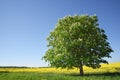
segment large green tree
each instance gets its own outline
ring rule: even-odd
[[[82,16],[75,15],[77,16],[67,16],[59,20],[55,28],[50,34],[47,39],[48,41],[48,47],[49,47],[44,57],[45,61],[49,62],[51,66],[59,68],[59,67],[63,68],[67,68],[69,69],[75,67],[79,68],[80,70],[80,75],[84,75],[83,68],[84,64],[85,65],[89,67],[95,68],[99,68],[100,67],[100,63],[109,63],[103,58],[106,57],[111,58],[110,53],[113,52],[113,51],[110,46],[108,40],[107,42],[107,37],[104,30],[98,27],[99,26],[98,21],[98,20],[97,16],[93,15],[94,16],[84,15],[80,15]]]

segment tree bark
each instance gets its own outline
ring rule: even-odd
[[[80,76],[84,76],[83,66],[81,62],[80,65],[79,69],[80,73]]]

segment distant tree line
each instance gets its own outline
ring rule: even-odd
[[[0,68],[29,68],[31,67],[21,66],[0,66]]]
[[[0,68],[52,68],[50,67],[33,67],[21,66],[0,66]]]

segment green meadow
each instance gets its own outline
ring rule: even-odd
[[[71,74],[72,75],[68,74],[70,75],[66,74],[60,74],[56,73],[58,74],[54,73],[39,73],[25,72],[12,72],[10,73],[0,73],[0,80],[120,80],[120,74],[118,73],[108,73],[104,74],[106,73],[102,74],[91,74],[83,76],[84,77],[80,76]]]

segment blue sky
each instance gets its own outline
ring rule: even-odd
[[[120,30],[120,0],[0,0],[0,66],[38,66],[46,66],[49,64],[44,62],[44,60],[40,60],[45,53],[47,49],[46,45],[47,45],[46,37],[48,36],[50,31],[53,30],[59,18],[61,18],[67,15],[71,15],[71,16],[76,14],[78,15],[87,14],[91,15],[95,14],[98,16],[99,22],[99,26],[105,30],[108,37],[108,42],[109,40],[110,44],[114,51],[115,52],[111,54],[112,58],[108,59],[106,59],[110,62],[120,62]]]

